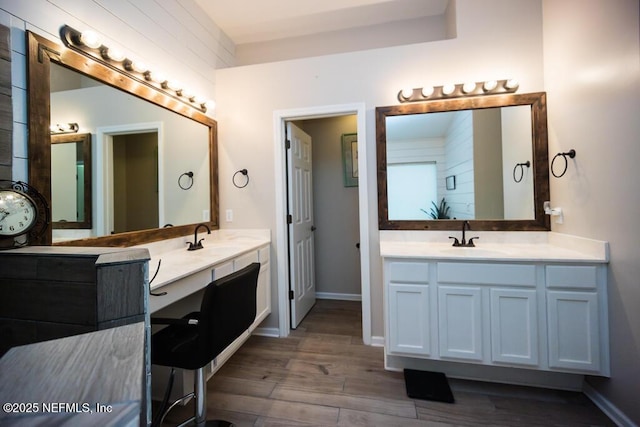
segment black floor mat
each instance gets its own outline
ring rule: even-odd
[[[450,403],[454,403],[454,398],[450,388],[445,374],[437,372],[423,371],[408,369],[404,369],[404,373],[407,395],[411,398],[436,401]]]

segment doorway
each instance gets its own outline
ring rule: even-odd
[[[114,136],[112,142],[113,166],[113,226],[112,233],[117,233],[155,228],[159,227],[158,160],[158,132],[118,135]]]
[[[127,231],[138,229],[158,228],[165,220],[164,203],[164,153],[164,131],[162,122],[149,122],[96,128],[96,152],[105,161],[96,163],[96,182],[94,188],[97,200],[103,200],[102,206],[93,206],[96,216],[96,232],[98,236],[111,234],[117,228]],[[144,185],[134,182],[138,180],[145,181]],[[135,184],[135,188],[131,188],[128,184]]]
[[[357,166],[361,178],[367,176],[367,167],[366,163],[367,153],[366,145],[365,108],[363,103],[338,105],[291,110],[280,110],[274,112],[274,141],[276,148],[275,170],[276,178],[276,248],[278,261],[277,272],[278,294],[278,322],[280,336],[285,337],[290,333],[289,279],[287,205],[287,187],[285,130],[287,121],[306,120],[348,115],[356,115],[358,137],[363,143],[359,144]],[[358,190],[359,237],[360,247],[359,257],[360,261],[360,278],[362,321],[362,333],[364,344],[371,344],[371,318],[369,248],[369,225],[372,221],[369,217],[368,200],[368,179],[360,179]]]

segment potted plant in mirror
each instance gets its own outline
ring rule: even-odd
[[[431,202],[433,206],[429,212],[423,209],[420,209],[427,214],[433,219],[450,219],[449,212],[450,208],[447,204],[444,198],[442,198],[438,206],[434,201]]]

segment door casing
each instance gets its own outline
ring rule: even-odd
[[[287,337],[290,332],[289,279],[287,223],[286,219],[287,211],[287,181],[285,137],[286,121],[303,120],[357,114],[357,126],[358,140],[363,142],[358,144],[358,166],[360,178],[358,187],[359,203],[359,221],[361,273],[362,311],[362,324],[363,342],[367,345],[371,345],[371,313],[369,227],[371,222],[369,208],[367,170],[367,158],[365,108],[365,103],[353,103],[274,111],[273,121],[274,125],[275,163],[276,229],[277,278],[278,294],[278,324],[280,337]]]

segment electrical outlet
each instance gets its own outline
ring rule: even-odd
[[[227,209],[226,212],[226,222],[233,222],[233,210],[231,209]]]
[[[208,222],[209,220],[210,222],[210,215],[209,210],[203,210],[202,213],[202,221]]]

